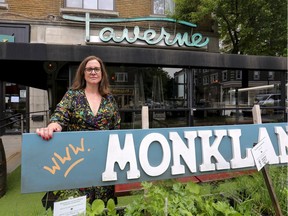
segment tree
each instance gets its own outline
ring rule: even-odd
[[[228,53],[239,54],[259,55],[280,56],[287,56],[287,2],[284,0],[205,0],[174,0],[176,4],[175,11],[173,18],[187,21],[198,24],[204,19],[208,17],[216,22],[217,22],[221,41],[221,51]]]

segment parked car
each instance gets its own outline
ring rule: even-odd
[[[271,109],[268,107],[273,107],[280,106],[281,100],[281,94],[279,93],[272,93],[268,94],[257,94],[254,100],[254,104],[256,104],[260,105],[261,110],[261,114],[271,114],[282,113],[283,111],[283,109],[279,109],[275,108]],[[251,117],[252,115],[252,109],[250,110],[243,110],[242,113],[244,117]],[[288,101],[286,97],[286,108],[288,105]]]
[[[279,106],[280,104],[281,98],[281,94],[260,94],[256,96],[255,100],[255,104],[259,104],[261,106]]]

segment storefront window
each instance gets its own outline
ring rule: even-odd
[[[261,105],[262,118],[263,122],[280,122],[284,120],[285,108],[282,104],[280,84],[280,73],[276,73],[273,82],[267,79],[269,74],[268,71],[262,72],[264,79],[261,78],[257,84],[253,78],[255,71],[248,71],[242,74],[242,71],[213,69],[185,68],[140,67],[125,65],[119,65],[115,66],[107,65],[107,69],[110,82],[111,91],[117,101],[122,120],[121,125],[121,129],[138,129],[142,128],[142,110],[143,106],[148,107],[149,128],[185,127],[190,126],[201,126],[231,124],[247,124],[253,123],[252,110],[255,103]],[[246,79],[250,76],[253,80],[245,84],[239,77]],[[270,99],[262,103],[265,99],[257,100],[261,96],[270,96]],[[285,106],[287,107],[288,103],[286,98]]]
[[[25,86],[20,85],[12,83],[6,83],[5,88],[5,118],[7,118],[5,130],[5,133],[15,133],[21,132],[21,123],[26,124],[25,117],[23,121],[22,123],[21,120],[21,114],[25,116],[26,112],[26,105],[27,91]],[[22,126],[25,128],[25,125]]]
[[[122,117],[122,124],[121,128],[133,129],[136,128],[141,128],[141,112],[142,106],[147,106],[149,111],[149,121],[151,127],[169,127],[186,126],[186,121],[182,119],[185,118],[187,111],[187,90],[185,73],[181,72],[181,69],[152,67],[136,67],[122,66],[120,67],[108,67],[109,74],[112,93],[118,103]]]

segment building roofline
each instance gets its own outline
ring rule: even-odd
[[[283,71],[287,71],[287,57],[261,56],[228,54],[213,53],[200,51],[195,51],[179,49],[159,49],[153,48],[128,46],[126,47],[106,45],[63,45],[51,44],[29,43],[8,43],[0,43],[0,60],[42,61],[54,61],[81,62],[87,55],[95,55],[101,57],[104,62],[109,63],[114,63],[142,65],[169,67],[188,67],[197,68],[232,69],[263,70]]]

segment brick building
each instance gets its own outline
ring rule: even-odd
[[[240,102],[243,106],[239,108],[238,97],[232,92],[236,89],[269,85],[266,92],[272,92],[270,85],[275,84],[274,93],[280,93],[284,96],[278,108],[283,111],[286,107],[285,100],[287,93],[283,87],[287,83],[286,58],[224,55],[219,53],[219,38],[216,25],[209,20],[196,24],[173,20],[166,15],[174,10],[174,1],[148,0],[99,0],[95,1],[49,0],[41,2],[33,0],[26,1],[20,5],[18,0],[0,0],[0,61],[3,68],[9,68],[9,72],[0,74],[1,86],[0,94],[3,104],[0,108],[1,114],[0,119],[6,117],[9,112],[11,116],[21,112],[25,117],[25,131],[31,131],[46,124],[49,113],[55,106],[71,83],[77,66],[84,57],[91,54],[101,57],[107,65],[112,91],[118,102],[123,121],[123,128],[140,128],[139,117],[142,105],[149,106],[151,113],[151,127],[172,127],[196,125],[209,115],[219,114],[233,123],[238,122],[243,109],[251,109],[253,97],[263,92],[254,92],[242,96]],[[249,73],[250,80],[257,75],[259,71],[266,76],[257,82],[242,79],[242,73]],[[19,123],[11,126],[11,132],[19,130]],[[281,121],[287,118],[284,112],[276,118]],[[238,113],[237,118],[231,120],[231,113]],[[267,78],[267,74],[272,76],[273,71],[273,80]],[[224,124],[219,119],[219,124]]]

